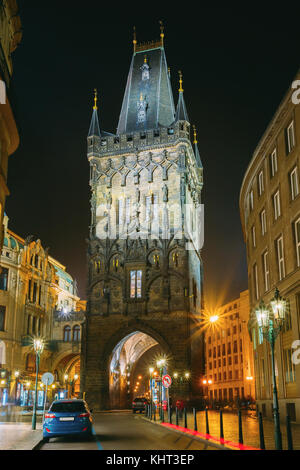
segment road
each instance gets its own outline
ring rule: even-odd
[[[117,411],[119,412],[93,413],[93,425],[95,433],[94,438],[89,441],[77,438],[67,438],[63,437],[51,439],[48,443],[44,443],[39,450],[205,450],[216,450],[207,444],[203,445],[200,441],[180,434],[144,420],[142,415],[134,415],[129,411]]]

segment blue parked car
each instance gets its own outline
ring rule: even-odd
[[[43,437],[45,441],[49,441],[49,438],[62,436],[77,435],[85,436],[90,439],[92,435],[92,417],[91,412],[88,408],[87,404],[84,400],[76,399],[67,400],[65,399],[53,401],[48,411],[45,413],[43,425]]]

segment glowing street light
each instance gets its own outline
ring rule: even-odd
[[[209,319],[210,323],[215,323],[219,320],[219,316],[217,315],[212,315],[214,316],[210,316]]]
[[[45,343],[43,339],[38,337],[33,339],[33,346],[36,356],[36,375],[35,388],[34,403],[32,421],[32,429],[35,430],[36,428],[36,416],[37,400],[38,374],[39,370],[40,356],[42,353],[44,349]]]

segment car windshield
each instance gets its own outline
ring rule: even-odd
[[[66,412],[82,412],[87,411],[83,402],[60,402],[62,403],[56,402],[58,403],[53,403],[50,409],[53,412],[63,413]]]

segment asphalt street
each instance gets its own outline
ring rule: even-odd
[[[123,412],[93,413],[93,423],[94,435],[91,440],[86,440],[78,438],[64,437],[54,438],[41,446],[40,450],[205,450],[216,450],[211,445],[173,431],[171,431],[157,424],[150,423],[144,419],[142,415],[136,415],[131,412]]]

